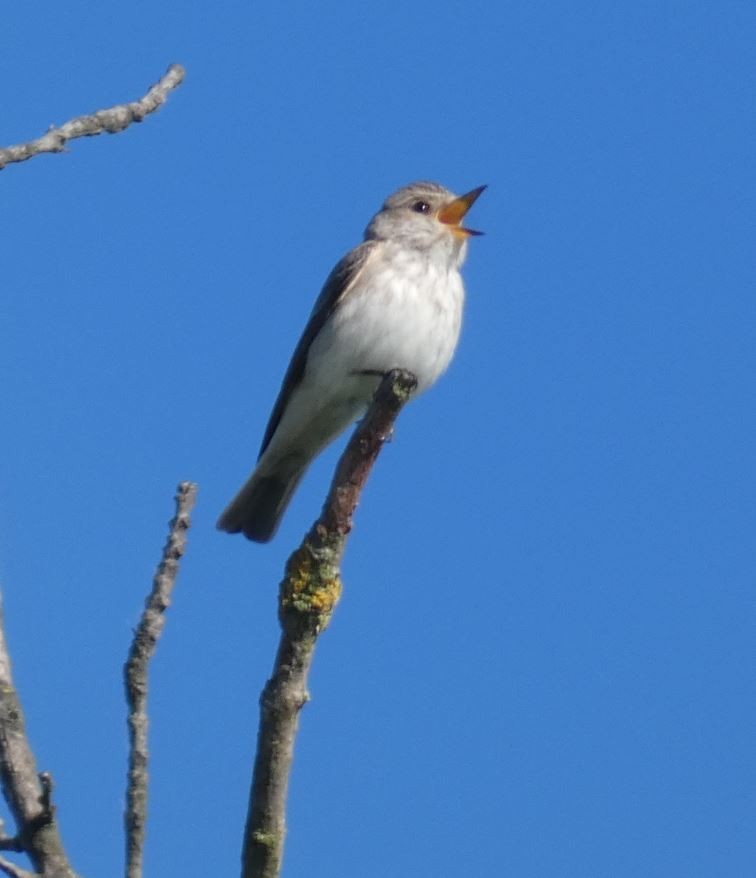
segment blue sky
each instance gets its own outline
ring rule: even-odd
[[[440,384],[405,411],[365,493],[345,562],[345,596],[318,649],[292,777],[285,876],[444,876],[742,878],[753,875],[756,766],[753,758],[756,546],[756,255],[755,139],[756,6],[747,2],[550,2],[372,4],[131,3],[72,3],[10,5],[0,37],[1,143],[18,143],[78,114],[137,97],[175,60],[187,67],[187,81],[159,114],[117,136],[75,142],[67,155],[44,157],[2,171],[3,263],[0,344],[4,423],[0,439],[0,575],[17,675],[40,764],[55,774],[62,828],[76,868],[92,877],[119,871],[126,745],[120,668],[162,545],[177,481],[198,480],[201,495],[174,605],[153,669],[151,816],[146,874],[236,874],[256,730],[257,697],[274,659],[276,589],[285,559],[317,514],[339,450],[335,447],[311,469],[275,541],[265,548],[215,532],[214,520],[250,470],[284,369],[321,283],[390,191],[417,178],[435,179],[458,191],[489,183],[470,220],[487,235],[473,241],[465,271],[469,297],[458,356]]]

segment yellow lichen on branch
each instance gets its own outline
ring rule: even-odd
[[[328,623],[341,595],[342,583],[337,568],[322,559],[315,558],[309,542],[306,542],[292,554],[289,560],[285,578],[281,584],[280,605],[282,616],[285,617],[291,612],[308,617],[315,628],[322,630]]]

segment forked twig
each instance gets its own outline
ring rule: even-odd
[[[75,878],[61,839],[52,799],[52,779],[48,773],[39,773],[27,734],[22,706],[13,680],[10,656],[5,635],[2,611],[0,606],[0,779],[4,795],[15,820],[17,831],[14,838],[3,837],[3,849],[23,851],[27,854],[36,872],[48,878]],[[35,874],[22,869],[1,856],[0,871],[20,878]]]

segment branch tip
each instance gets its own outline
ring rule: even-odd
[[[342,591],[340,568],[347,537],[353,527],[353,516],[368,477],[401,409],[418,385],[414,375],[402,370],[395,370],[384,376],[365,417],[356,429],[339,461],[323,510],[300,546],[289,557],[279,593],[279,614],[282,632],[271,678],[264,687],[260,702],[260,727],[243,846],[243,878],[278,878],[281,869],[286,828],[285,815],[286,798],[300,711],[310,698],[307,683],[317,639],[328,624]]]
[[[135,631],[124,668],[124,678],[128,710],[129,752],[125,813],[124,818],[126,830],[126,878],[141,878],[143,870],[143,855],[146,827],[148,796],[148,720],[147,703],[149,687],[149,664],[155,652],[165,624],[165,612],[170,605],[171,597],[179,571],[179,563],[186,549],[186,541],[197,493],[197,483],[181,482],[174,497],[175,513],[169,525],[168,537],[141,617]]]
[[[41,154],[67,152],[67,142],[80,137],[95,136],[104,133],[118,133],[133,123],[143,121],[145,117],[159,109],[166,101],[170,93],[182,83],[186,74],[185,68],[179,64],[172,64],[162,78],[149,89],[147,93],[139,100],[118,105],[74,118],[59,127],[51,125],[43,136],[23,144],[0,148],[0,171],[9,164],[22,162]]]

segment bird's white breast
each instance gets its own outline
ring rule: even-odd
[[[431,386],[447,368],[456,347],[460,332],[464,299],[464,287],[457,265],[435,257],[434,253],[386,245],[370,259],[353,286],[340,302],[312,345],[307,366],[307,380],[327,389],[342,385],[346,378],[367,370],[385,373],[393,368],[406,368],[418,378],[418,393]],[[363,388],[366,382],[357,380]]]

